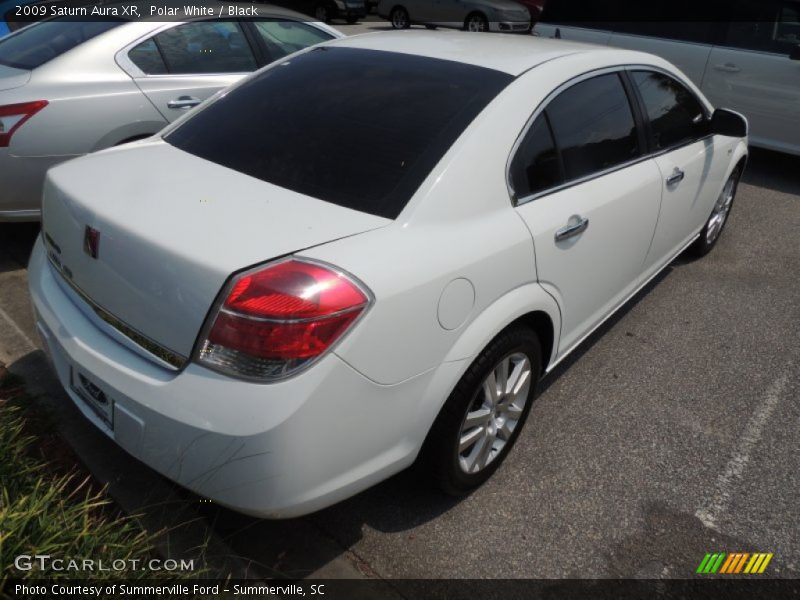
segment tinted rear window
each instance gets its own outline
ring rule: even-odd
[[[102,22],[77,22],[70,20],[52,20],[35,24],[25,28],[15,35],[0,40],[0,64],[16,68],[29,70],[34,69],[87,41],[123,23],[122,21]]]
[[[460,63],[389,52],[343,48],[320,48],[291,59],[258,75],[208,107],[164,138],[167,142],[194,155],[285,188],[352,209],[389,218],[396,218],[433,167],[483,108],[513,79],[501,72]]]

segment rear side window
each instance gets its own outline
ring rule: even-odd
[[[542,113],[534,122],[523,139],[516,153],[511,166],[511,182],[517,199],[524,198],[560,184],[563,180],[560,160],[546,115]]]
[[[67,21],[58,19],[37,23],[24,28],[16,34],[0,40],[0,64],[21,69],[32,70],[58,57],[85,42],[122,24],[122,21],[86,22]]]
[[[139,44],[128,52],[129,59],[147,75],[167,74],[167,68],[160,51],[154,39],[152,38]]]
[[[704,108],[692,93],[684,86],[671,77],[660,73],[648,71],[632,71],[632,76],[642,98],[649,121],[654,149],[658,150],[668,148],[692,141],[701,137],[708,131]]]
[[[201,21],[177,26],[157,35],[153,38],[168,73],[173,74],[194,74],[237,73],[254,71],[257,67],[256,59],[242,30],[240,23],[229,21]],[[132,55],[131,59],[138,65]]]
[[[322,47],[290,59],[260,73],[206,107],[164,137],[167,142],[194,155],[282,187],[338,205],[387,218],[396,218],[439,160],[490,101],[514,78],[498,71],[455,62],[384,51]]]
[[[562,155],[565,171],[566,180],[572,180],[608,169],[636,158],[640,153],[634,116],[628,98],[618,74],[610,74],[596,77],[576,84],[564,91],[547,106],[546,111],[556,143]]]
[[[274,61],[287,55],[316,44],[331,40],[331,35],[313,26],[301,22],[271,19],[254,21],[253,24],[268,52],[270,59]]]

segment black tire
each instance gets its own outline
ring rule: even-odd
[[[358,17],[354,16],[350,16],[346,17],[346,22],[349,24],[354,24],[358,21]]]
[[[705,224],[698,239],[689,247],[688,253],[695,258],[700,258],[706,255],[712,250],[719,240],[727,222],[734,203],[738,186],[742,173],[742,167],[738,165],[727,181],[723,188],[711,214]],[[715,218],[719,219],[719,210],[721,203],[725,204],[725,199],[729,185],[731,185],[730,195],[730,199],[727,203],[727,208],[724,212],[721,224],[715,224]]]
[[[468,15],[464,23],[464,30],[468,31],[483,32],[489,32],[489,25],[487,17],[479,12],[475,12]]]
[[[331,19],[331,11],[329,7],[324,3],[318,3],[314,9],[314,15],[316,19],[320,22],[326,23],[330,23]]]
[[[431,30],[436,30],[437,28],[437,26],[435,25],[427,24],[425,25],[426,29]]]
[[[434,483],[446,493],[457,496],[466,494],[478,487],[491,477],[509,453],[522,429],[534,399],[536,385],[541,369],[541,348],[537,335],[531,330],[522,326],[504,330],[482,351],[462,377],[445,403],[429,433],[423,449],[421,464]],[[464,466],[467,461],[459,447],[467,415],[474,410],[480,410],[485,399],[483,383],[503,361],[523,355],[529,361],[530,373],[527,393],[522,387],[520,396],[525,398],[525,403],[512,431],[499,451],[490,450],[492,456],[487,464],[475,472],[467,472]],[[476,441],[467,450],[481,454]]]
[[[395,6],[390,13],[390,21],[394,29],[408,29],[410,26],[410,19],[408,11],[403,6]]]

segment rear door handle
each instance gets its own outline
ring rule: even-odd
[[[718,64],[713,67],[719,71],[731,73],[737,73],[742,70],[736,65],[732,63],[727,63],[725,64]]]
[[[666,180],[666,184],[669,186],[675,185],[681,182],[685,177],[685,172],[676,166],[673,172]]]
[[[201,100],[197,98],[189,96],[182,96],[168,102],[167,106],[171,109],[185,109],[192,108],[200,104]]]
[[[586,231],[589,225],[589,219],[578,216],[569,220],[574,221],[576,217],[578,220],[572,224],[558,230],[555,234],[555,241],[560,242],[579,235]]]

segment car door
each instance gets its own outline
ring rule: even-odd
[[[660,172],[652,160],[645,158],[644,137],[619,72],[606,72],[570,84],[541,109],[516,150],[510,166],[509,179],[519,212],[533,236],[539,282],[559,301],[562,312],[562,327],[559,356],[568,351],[632,293],[640,279],[641,271],[657,222],[661,184]]]
[[[211,21],[196,21],[166,28],[155,35],[137,44],[127,52],[128,68],[136,84],[168,121],[173,121],[221,89],[226,87],[258,68],[259,64],[240,22],[233,20],[227,21],[215,20]]]
[[[800,154],[800,60],[791,60],[790,55],[798,50],[800,43],[800,1],[742,0],[739,12],[752,15],[753,20],[729,23],[724,44],[714,48],[711,54],[702,90],[713,104],[732,108],[745,114],[750,123],[751,140],[754,145]]]
[[[679,20],[680,14],[670,12],[663,20],[655,22],[635,22],[614,24],[617,30],[608,41],[608,45],[626,49],[648,52],[666,59],[679,68],[693,81],[699,86],[702,82],[717,29],[717,24],[709,22],[683,22]]]
[[[646,270],[658,268],[673,257],[690,241],[710,215],[717,194],[721,187],[728,156],[723,156],[724,148],[715,146],[715,139],[710,135],[708,111],[691,90],[672,76],[660,71],[645,69],[633,69],[628,73],[641,102],[642,110],[646,118],[649,148],[659,169],[661,180],[661,205],[657,229],[645,265]]]
[[[406,0],[401,4],[407,7],[412,22],[417,23],[430,24],[438,21],[437,16],[443,12],[438,2],[431,0]]]

